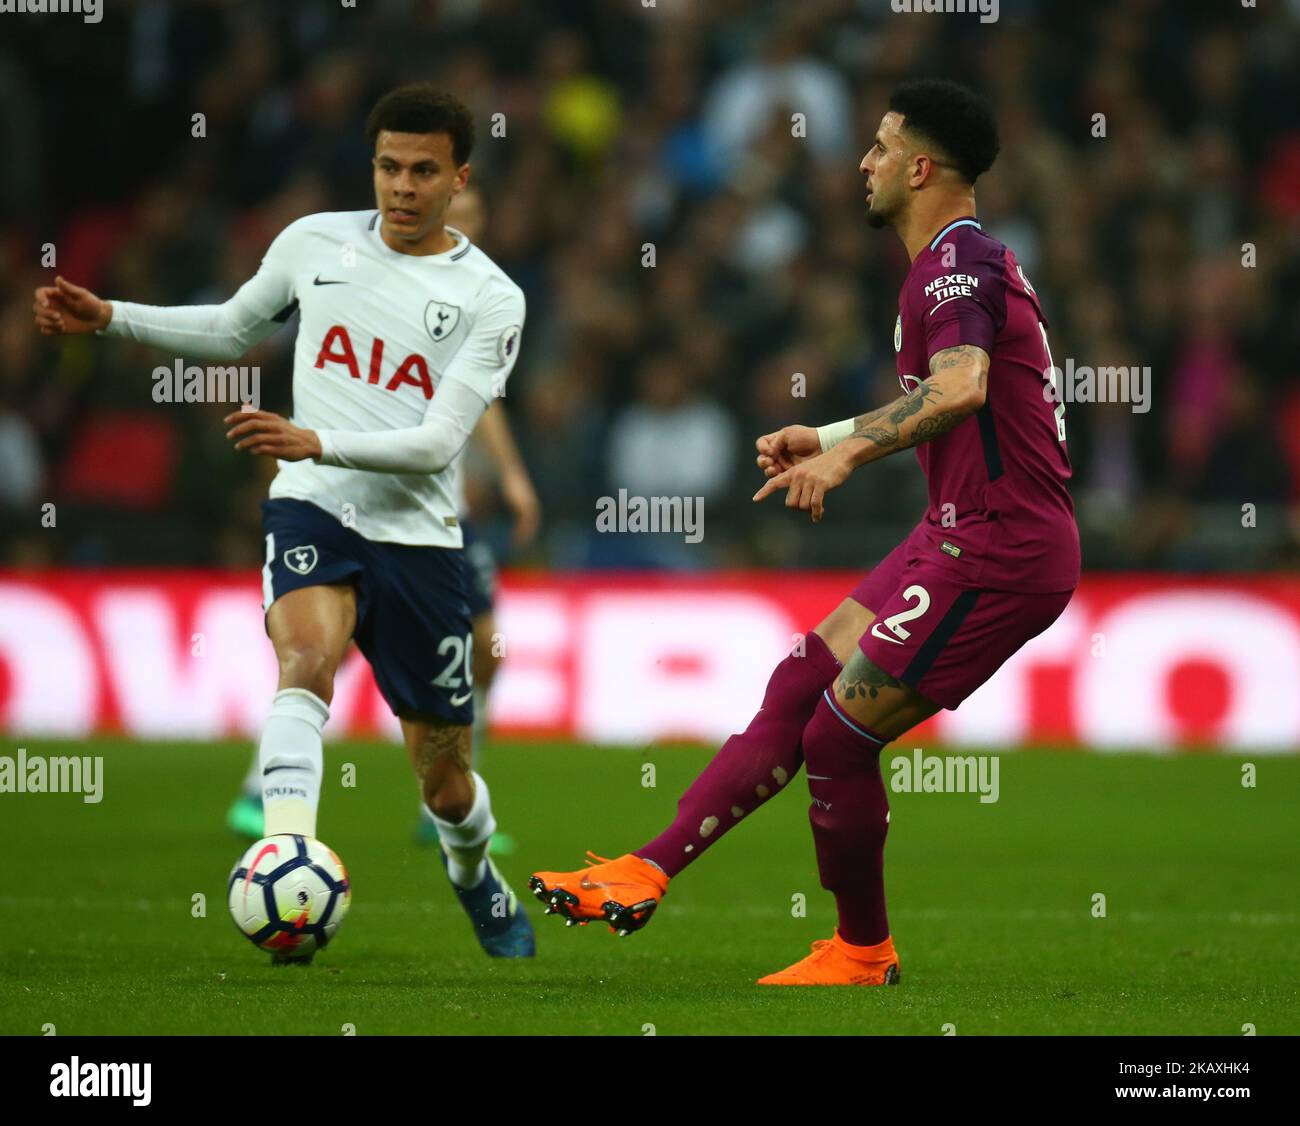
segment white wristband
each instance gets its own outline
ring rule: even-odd
[[[855,429],[855,419],[849,419],[817,428],[817,433],[823,454],[834,446],[851,436]]]

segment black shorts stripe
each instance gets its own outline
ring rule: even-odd
[[[928,672],[943,649],[959,628],[967,615],[976,603],[979,594],[978,590],[965,590],[958,596],[933,632],[922,645],[900,678],[906,684],[915,689]]]
[[[1003,474],[1003,468],[991,403],[987,401],[977,412],[976,411],[989,481],[997,480]]]

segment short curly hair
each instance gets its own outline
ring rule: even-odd
[[[892,93],[888,108],[904,117],[902,129],[935,144],[952,163],[967,182],[973,185],[978,177],[991,167],[999,151],[998,130],[991,105],[986,99],[969,88],[952,81],[940,79],[925,79],[899,85]]]
[[[414,83],[395,88],[380,99],[371,110],[366,123],[366,136],[372,153],[379,133],[384,130],[406,133],[446,133],[451,137],[454,162],[459,166],[468,161],[475,142],[475,130],[472,115],[466,106],[455,96],[428,83]]]

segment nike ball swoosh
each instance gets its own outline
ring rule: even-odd
[[[258,865],[263,857],[269,854],[278,857],[279,853],[278,845],[269,843],[260,850],[247,871],[243,886],[243,895],[246,900],[248,893],[248,888]]]

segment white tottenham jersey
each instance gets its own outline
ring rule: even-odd
[[[108,333],[200,353],[237,357],[298,311],[300,316],[293,366],[294,424],[345,438],[347,432],[379,432],[420,426],[445,381],[464,385],[454,390],[478,408],[467,387],[485,407],[501,393],[517,358],[525,310],[524,294],[491,259],[450,226],[457,245],[442,254],[420,256],[400,254],[381,241],[377,210],[309,215],[287,226],[270,246],[258,271],[224,306],[162,309],[116,302]],[[461,547],[456,482],[460,458],[433,473],[380,472],[305,461],[280,462],[269,496],[304,499],[329,512],[370,540],[417,545]]]

